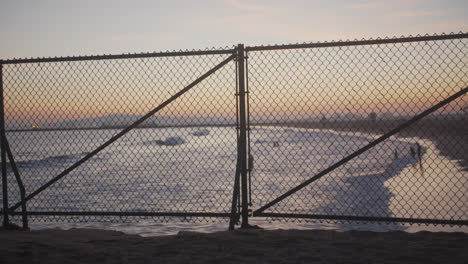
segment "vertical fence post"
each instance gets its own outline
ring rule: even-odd
[[[239,83],[239,124],[240,128],[239,137],[239,151],[241,183],[241,195],[242,221],[241,228],[246,228],[249,226],[248,221],[249,214],[248,201],[247,161],[247,149],[246,116],[245,83],[244,47],[243,44],[239,44],[237,50],[238,73]]]
[[[7,227],[9,223],[8,208],[8,194],[7,181],[6,154],[5,135],[4,112],[3,84],[3,64],[0,60],[0,130],[1,150],[1,154],[2,176],[2,183],[3,205],[3,227]]]

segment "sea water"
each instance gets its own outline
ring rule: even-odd
[[[234,127],[205,127],[201,128],[155,128],[135,129],[53,184],[28,202],[28,211],[105,211],[144,212],[205,212],[230,213],[237,156],[236,145],[237,135]],[[265,212],[284,213],[446,219],[468,219],[467,174],[454,161],[441,156],[431,141],[415,138],[390,138],[269,208]],[[250,176],[252,210],[257,209],[374,140],[378,135],[321,130],[258,126],[251,129],[248,152],[252,155]],[[120,131],[109,129],[7,132],[7,135],[28,195]],[[217,220],[192,218],[59,217],[31,217],[31,228],[60,228],[83,227],[112,229],[143,235],[166,235],[185,230],[204,232],[226,230],[228,219]],[[269,229],[313,228],[343,230],[353,229],[379,231],[398,230],[467,231],[466,228],[392,224],[358,223],[325,221],[317,222],[289,219],[251,218],[249,223]],[[18,189],[11,171],[9,171],[9,190],[10,206],[19,200]]]

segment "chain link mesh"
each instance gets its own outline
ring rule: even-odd
[[[390,43],[374,45],[337,45],[333,47],[299,47],[302,45],[251,48],[248,54],[248,81],[250,96],[250,152],[254,160],[254,168],[251,173],[253,210],[266,204],[361,148],[421,112],[468,86],[468,39],[458,39],[401,43]],[[336,219],[341,216],[360,217],[457,220],[468,220],[467,124],[468,98],[466,94],[380,144],[265,210],[265,214],[292,214],[288,217],[274,218],[291,221],[296,216],[300,218],[315,215]]]
[[[246,47],[246,75],[249,130],[248,139],[251,210],[256,210],[427,109],[468,86],[468,41],[466,36],[446,39],[403,42],[399,39],[391,39],[379,44],[343,42],[332,45],[292,45],[257,47]],[[27,202],[28,212],[47,212],[45,216],[35,216],[32,220],[133,222],[139,219],[162,221],[184,220],[188,221],[215,220],[208,215],[227,216],[230,212],[237,155],[237,67],[234,59],[140,125]],[[28,194],[34,191],[97,148],[119,132],[235,53],[234,49],[219,53],[208,51],[194,54],[170,53],[144,57],[106,58],[38,62],[8,63],[3,65],[3,81],[5,100],[6,133]],[[370,218],[468,221],[467,111],[468,97],[465,93],[459,98],[268,208],[262,213],[280,216],[272,220],[330,219],[334,221],[346,221],[357,217]],[[7,165],[10,206],[18,202],[20,196],[11,167]],[[161,213],[149,217],[146,213]]]
[[[168,212],[184,214],[197,213],[228,213],[232,196],[233,174],[236,164],[236,85],[235,62],[230,62],[134,129],[33,198],[27,204],[29,212],[91,212],[97,214],[104,212]],[[230,56],[228,49],[224,54],[205,54],[189,56],[164,56],[158,57],[14,64],[3,66],[7,135],[28,195],[105,142],[129,125],[178,92]],[[19,195],[14,176],[9,172],[9,198],[10,207],[19,201]],[[41,220],[73,219],[92,220],[98,216],[56,216],[34,218]],[[123,217],[110,217],[111,221],[125,221]],[[160,217],[159,220],[172,219]]]

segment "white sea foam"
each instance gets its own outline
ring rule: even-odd
[[[194,131],[189,128],[136,129],[112,145],[67,176],[51,186],[27,204],[30,211],[132,211],[145,212],[172,211],[229,212],[236,161],[236,129],[228,127],[214,127]],[[270,208],[271,212],[418,218],[445,219],[467,219],[468,191],[467,173],[460,168],[457,163],[442,156],[431,142],[417,138],[398,138],[392,137]],[[252,209],[256,209],[306,180],[375,139],[378,135],[327,130],[302,129],[281,127],[252,127],[250,152],[254,159],[254,168],[252,172]],[[16,159],[21,162],[20,170],[28,194],[98,146],[118,131],[114,130],[91,131],[16,132],[8,134]],[[158,223],[158,219],[140,219],[137,223],[131,217],[126,223],[58,223],[45,225],[66,228],[78,226],[108,228],[146,235],[171,234],[178,230],[213,231],[226,229],[226,223],[190,223],[170,222]],[[330,228],[345,230],[353,228],[378,231],[395,230],[421,230],[416,227],[407,228],[397,224],[392,225],[325,223],[287,223],[252,217],[252,223],[268,228]],[[10,202],[15,202],[20,198],[11,172],[9,175]],[[416,155],[417,143],[421,146],[421,163]],[[32,226],[42,228],[44,224],[32,222]],[[427,227],[436,230],[440,227]],[[50,222],[46,216],[43,221]]]
[[[193,136],[198,136],[196,137],[204,136],[208,135],[210,131],[207,129],[201,129],[203,130],[198,130],[192,133]]]

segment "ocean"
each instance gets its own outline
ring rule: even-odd
[[[28,211],[65,211],[192,212],[230,213],[237,154],[236,145],[237,134],[235,127],[201,127],[175,128],[142,128],[133,130],[39,194],[28,202]],[[468,218],[467,175],[454,161],[441,156],[431,141],[415,138],[402,138],[392,137],[295,193],[265,211],[277,213],[315,214],[464,220]],[[250,186],[252,209],[257,209],[375,139],[378,135],[325,130],[264,126],[252,126],[250,133],[249,151],[251,156]],[[113,129],[92,129],[88,130],[70,130],[7,132],[7,136],[28,195],[120,131]],[[111,229],[148,236],[173,234],[185,230],[204,232],[226,230],[228,219],[121,217],[66,217],[36,216],[30,218],[32,228],[61,228],[84,227]],[[300,229],[311,228],[342,230],[356,229],[378,231],[401,230],[412,232],[422,230],[467,232],[466,227],[460,227],[326,221],[309,221],[294,219],[251,218],[250,223],[269,229],[288,228]],[[10,206],[19,201],[19,191],[9,167],[9,198]]]

